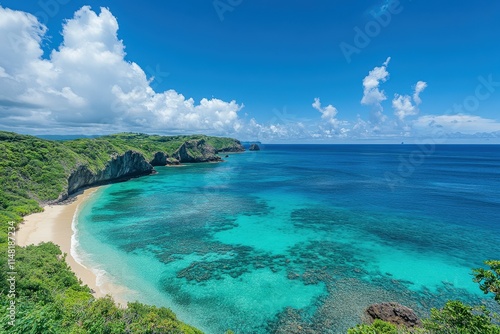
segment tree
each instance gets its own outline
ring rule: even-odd
[[[431,315],[429,319],[424,319],[424,328],[431,333],[449,333],[472,334],[479,333],[500,334],[500,328],[493,323],[493,315],[483,306],[474,307],[464,304],[459,301],[448,301],[442,309],[431,309]]]
[[[392,324],[377,320],[371,325],[363,324],[348,330],[348,334],[359,334],[406,333],[410,332],[414,333],[449,334],[474,334],[479,333],[496,334],[500,334],[500,316],[489,310],[484,305],[480,306],[470,306],[458,301],[449,301],[440,309],[432,308],[429,319],[423,319],[423,328],[412,328],[414,329],[399,328]],[[491,269],[478,268],[473,270],[473,281],[479,284],[480,289],[486,294],[490,293],[494,294],[494,298],[500,305],[500,260],[489,260],[484,262]]]
[[[498,315],[489,311],[485,306],[480,306],[474,307],[464,304],[459,301],[448,301],[442,310],[432,309],[430,319],[424,320],[424,327],[432,332],[441,333],[455,332],[460,333],[500,333],[500,326],[498,326]],[[490,269],[479,268],[473,269],[473,281],[479,284],[480,289],[486,294],[490,293],[494,293],[494,299],[500,304],[500,260],[490,260],[484,262]]]
[[[348,334],[392,334],[409,333],[409,331],[403,328],[399,328],[395,325],[388,322],[383,321],[377,318],[373,323],[369,325],[367,324],[363,324],[359,325],[354,328],[348,329]]]
[[[474,282],[479,283],[479,287],[485,294],[492,293],[495,295],[494,298],[500,304],[500,260],[489,260],[484,262],[484,263],[491,268],[489,269],[478,268],[474,269],[473,268]]]

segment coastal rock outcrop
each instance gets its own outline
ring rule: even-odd
[[[78,165],[74,171],[69,174],[67,187],[55,202],[58,202],[66,199],[72,194],[85,187],[97,185],[137,176],[146,175],[154,173],[154,166],[177,165],[181,163],[214,162],[223,160],[217,154],[217,152],[239,152],[244,150],[240,142],[236,140],[232,143],[222,147],[217,150],[204,139],[195,139],[184,142],[171,156],[162,151],[156,152],[152,158],[146,159],[143,154],[130,150],[121,155],[112,155],[102,170],[91,169],[86,165]]]
[[[154,156],[153,160],[149,161],[152,166],[164,166],[168,163],[167,160],[170,157],[164,152],[157,152]]]
[[[201,139],[197,140],[192,140],[188,141],[183,144],[176,150],[172,156],[181,162],[191,163],[200,162],[208,162],[221,161],[220,157],[216,155],[216,149],[205,141],[205,139]]]
[[[170,157],[166,159],[166,165],[180,165],[180,164],[179,160],[176,159],[172,157]]]
[[[111,159],[102,170],[96,172],[92,171],[85,165],[78,166],[76,170],[72,172],[68,179],[68,185],[67,192],[62,194],[61,199],[65,199],[69,195],[74,193],[83,187],[95,185],[123,178],[149,174],[153,172],[153,166],[147,162],[143,155],[134,151],[128,151],[121,155],[113,156]]]
[[[259,148],[258,144],[251,144],[250,148],[248,149],[251,151],[260,151],[260,146]]]
[[[396,325],[403,326],[410,328],[417,327],[421,326],[422,324],[420,320],[413,310],[409,308],[398,303],[392,302],[386,303],[374,304],[368,307],[365,312],[370,322],[372,322],[376,319],[378,319],[392,323]]]
[[[216,151],[242,151],[241,142],[232,138],[225,138],[202,135],[188,135],[164,136],[135,133],[122,133],[91,138],[80,138],[72,140],[61,140],[66,138],[53,138],[56,140],[46,140],[32,136],[0,131],[0,152],[4,153],[3,160],[4,174],[8,176],[0,195],[5,201],[28,199],[38,202],[41,206],[58,203],[86,187],[125,180],[132,177],[153,174],[155,166],[176,165],[181,157],[184,162],[204,162],[221,160]],[[14,215],[35,210],[30,203],[30,209],[14,210],[15,206],[5,206]],[[172,156],[177,151],[178,158]]]
[[[243,146],[239,140],[234,140],[232,144],[233,145],[227,145],[220,148],[216,150],[216,153],[225,152],[244,152],[245,150]]]

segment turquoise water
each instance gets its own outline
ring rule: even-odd
[[[425,315],[429,308],[442,306],[445,300],[458,299],[477,304],[484,296],[471,280],[470,269],[481,265],[483,259],[500,258],[500,146],[438,146],[419,154],[421,148],[409,145],[266,145],[263,151],[229,155],[226,162],[218,164],[197,164],[178,168],[158,167],[157,174],[103,187],[80,208],[77,220],[78,255],[83,263],[99,270],[101,281],[107,280],[129,288],[125,298],[172,308],[181,319],[209,333],[223,333],[228,329],[241,333],[288,333],[299,326],[313,333],[340,333],[359,322],[364,308],[375,302],[398,301]]]

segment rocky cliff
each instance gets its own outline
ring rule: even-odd
[[[158,152],[156,153],[155,154],[153,160],[149,161],[152,166],[165,166],[167,163],[167,159],[170,157],[164,152]]]
[[[78,166],[76,170],[68,177],[68,186],[67,191],[60,196],[60,199],[64,199],[84,187],[96,185],[124,178],[150,174],[154,170],[152,165],[148,163],[142,154],[134,151],[128,151],[121,155],[112,157],[103,170],[96,172],[91,171],[87,166],[83,165]]]
[[[128,151],[121,155],[116,155],[111,158],[102,170],[95,172],[91,170],[85,165],[80,165],[70,174],[66,191],[59,196],[58,201],[67,199],[65,198],[83,188],[115,181],[132,177],[151,174],[154,170],[154,166],[164,166],[168,164],[175,164],[171,161],[185,163],[212,162],[221,161],[220,157],[216,155],[217,151],[213,146],[207,143],[205,139],[185,141],[171,156],[164,152],[156,152],[150,161],[146,160],[143,154],[135,151]],[[239,142],[235,141],[235,145],[223,147],[224,152],[231,152],[231,148],[236,152],[242,151]]]
[[[204,162],[208,162],[221,161],[220,157],[216,155],[217,150],[203,139],[198,140],[191,140],[186,142],[179,147],[179,149],[174,152],[173,157],[181,162],[189,163]]]
[[[216,153],[223,152],[241,152],[246,151],[239,140],[234,140],[234,143],[231,145],[226,145],[216,150]]]
[[[260,149],[259,145],[255,144],[251,144],[250,148],[248,149],[251,151],[259,151]]]

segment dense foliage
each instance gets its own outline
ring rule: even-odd
[[[0,131],[0,267],[0,332],[21,333],[202,333],[178,320],[168,308],[159,308],[138,303],[129,303],[126,309],[118,308],[111,298],[94,299],[88,287],[82,285],[67,265],[58,246],[50,243],[22,248],[15,246],[15,230],[26,214],[42,211],[41,204],[56,200],[67,187],[69,175],[81,164],[93,171],[102,170],[111,158],[131,150],[142,154],[150,162],[157,151],[171,155],[186,141],[203,139],[218,150],[235,146],[235,140],[227,138],[218,138],[199,135],[189,136],[152,136],[141,134],[126,133],[90,139],[81,139],[66,141],[54,141]],[[8,272],[15,270],[15,298],[13,298]],[[15,327],[8,323],[15,308]]]
[[[362,324],[348,330],[348,334],[407,334],[412,333],[407,329],[403,327],[397,327],[396,325],[377,319],[370,325],[366,324]]]
[[[495,300],[500,304],[500,260],[489,260],[484,263],[491,268],[489,269],[478,268],[473,270],[474,276],[474,281],[479,284],[480,288],[485,294],[492,293],[495,295]]]
[[[500,326],[494,324],[494,316],[489,312],[485,306],[480,306],[474,307],[464,304],[459,301],[448,301],[442,309],[432,309],[430,318],[424,320],[424,328],[428,330],[431,333],[455,333],[472,334],[477,333],[500,334]]]
[[[365,324],[359,325],[354,328],[348,330],[348,334],[406,334],[410,333],[433,334],[500,334],[500,315],[492,312],[483,305],[477,306],[470,306],[458,301],[449,301],[440,309],[431,308],[431,313],[429,319],[423,319],[423,328],[419,328],[410,330],[406,328],[396,326],[390,323],[376,319],[371,325]],[[485,261],[485,264],[491,269],[478,268],[473,270],[474,282],[479,283],[480,289],[486,293],[493,293],[496,301],[500,304],[500,261]]]
[[[0,332],[15,333],[45,333],[49,334],[78,333],[190,333],[197,334],[201,332],[177,320],[174,313],[166,308],[159,308],[138,303],[129,303],[126,309],[117,307],[110,297],[95,299],[87,286],[83,286],[70,269],[66,263],[59,247],[51,243],[45,243],[38,246],[18,247],[16,251],[16,315],[15,326],[10,326],[8,317],[10,301],[3,292],[0,301],[0,312],[2,316],[0,323]],[[2,277],[2,282],[6,281],[6,277]]]
[[[122,154],[130,150],[138,152],[144,155],[147,161],[152,161],[156,152],[163,152],[171,156],[185,141],[203,139],[218,150],[234,146],[235,140],[228,138],[209,137],[201,135],[183,136],[165,136],[125,133],[101,137],[93,139],[80,139],[62,142],[46,140],[35,137],[0,131],[0,197],[0,243],[6,242],[6,223],[10,221],[18,223],[22,220],[22,216],[42,210],[38,204],[57,199],[67,186],[68,176],[80,165],[85,165],[92,171],[102,170],[111,157]]]

